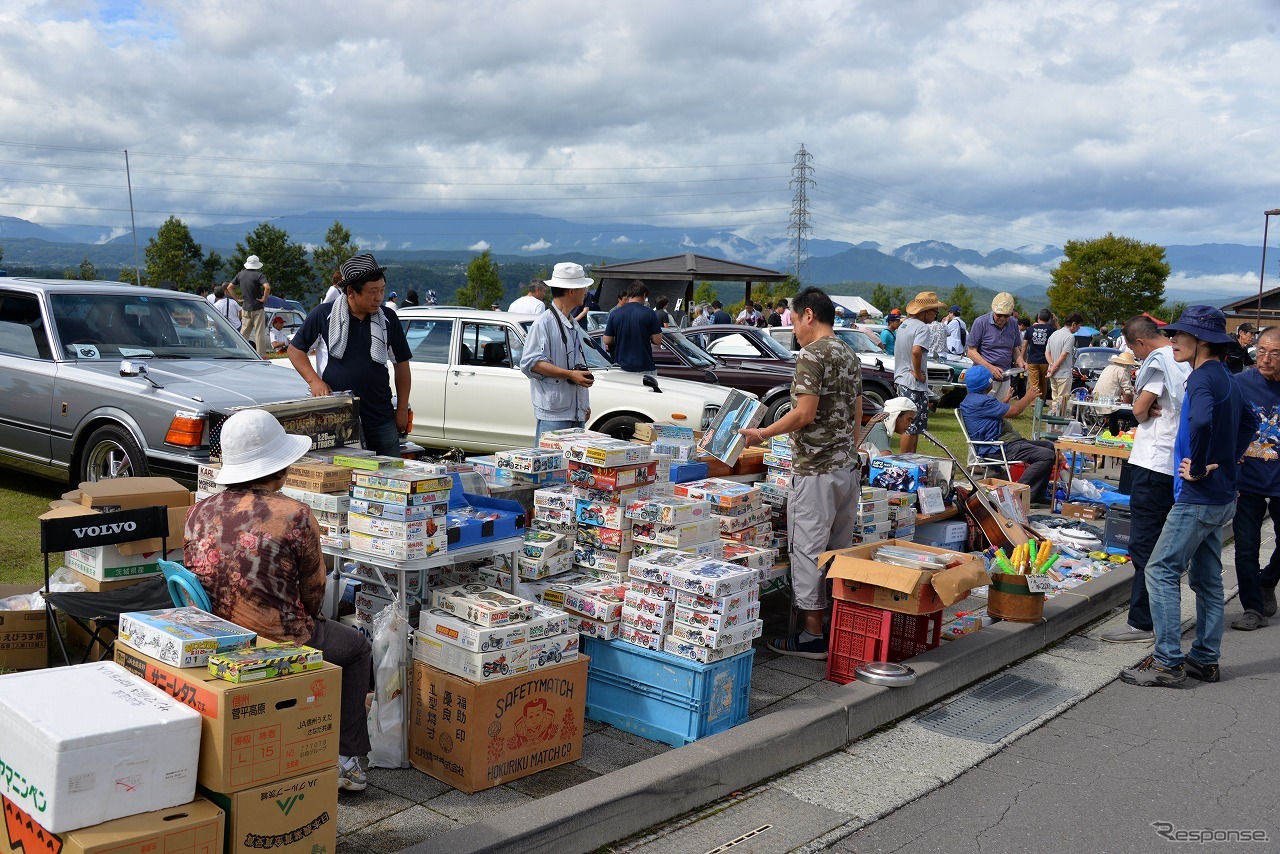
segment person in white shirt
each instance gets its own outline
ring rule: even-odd
[[[946,331],[946,347],[948,354],[965,356],[966,348],[967,326],[961,316],[961,307],[957,304],[950,307],[944,323]]]
[[[227,319],[235,329],[241,330],[241,307],[238,301],[233,296],[234,287],[233,283],[225,283],[216,287],[213,294],[215,298],[214,307],[216,311]]]
[[[290,338],[285,329],[285,318],[281,315],[277,315],[272,319],[270,335],[270,344],[275,353],[283,353],[287,351]]]
[[[547,310],[547,306],[544,300],[546,285],[541,281],[535,281],[529,285],[527,293],[513,301],[507,310],[510,312],[531,315],[539,315]]]
[[[1051,334],[1046,345],[1046,356],[1048,360],[1047,374],[1052,392],[1054,411],[1061,416],[1067,414],[1067,402],[1071,393],[1076,347],[1075,336],[1083,322],[1083,317],[1078,312],[1074,312],[1067,317],[1066,325]]]
[[[388,299],[385,304],[385,307],[390,309],[395,310],[399,307],[397,299],[399,295],[395,292],[391,292]]]

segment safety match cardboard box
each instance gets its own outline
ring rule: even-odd
[[[105,821],[187,803],[194,797],[200,738],[200,715],[154,687],[141,682],[111,661],[11,674],[0,679],[0,758],[5,768],[0,792],[54,834],[91,826]]]
[[[587,681],[588,657],[580,656],[573,661],[482,684],[444,672],[420,661],[414,661],[409,733],[410,761],[415,768],[469,795],[556,766],[581,758]]]
[[[225,812],[225,854],[247,854],[266,850],[283,854],[333,854],[336,848],[338,793],[336,755],[330,767],[318,772],[293,777],[233,793],[211,792],[201,788],[201,793]],[[144,852],[144,854],[170,854],[166,852]]]
[[[210,801],[198,797],[187,804],[116,819],[89,827],[56,834],[43,827],[28,814],[6,797],[0,796],[3,806],[5,832],[0,834],[0,854],[222,854],[224,812]]]
[[[833,582],[832,595],[836,598],[897,612],[912,614],[934,613],[965,597],[970,589],[991,583],[990,578],[984,569],[981,559],[967,554],[921,545],[908,540],[891,539],[822,553],[819,558],[819,568],[827,567],[827,577]],[[886,546],[896,546],[930,554],[955,556],[948,568],[936,571],[895,565],[874,560],[875,551]]]
[[[338,759],[338,734],[341,668],[326,662],[320,669],[250,684],[236,684],[214,677],[206,667],[178,668],[117,643],[115,650],[116,662],[132,674],[201,714],[198,781],[202,788],[217,792],[232,792],[336,766]]]

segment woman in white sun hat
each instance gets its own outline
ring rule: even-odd
[[[362,791],[367,783],[359,761],[370,749],[364,702],[372,681],[372,650],[369,642],[358,630],[324,618],[321,613],[327,571],[320,549],[320,528],[309,507],[280,493],[288,467],[310,450],[310,438],[288,434],[274,417],[263,410],[246,410],[234,414],[222,424],[220,441],[223,462],[215,481],[226,489],[195,504],[185,523],[185,564],[199,579],[211,601],[214,614],[275,641],[292,641],[321,650],[326,661],[343,668],[339,733],[339,785],[346,791]]]

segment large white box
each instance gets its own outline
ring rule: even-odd
[[[194,798],[200,745],[201,715],[113,662],[96,663],[0,676],[0,759],[6,769],[0,783],[4,796],[36,819],[46,829],[55,833],[92,826],[109,820],[185,804]]]

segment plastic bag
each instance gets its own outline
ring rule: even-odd
[[[369,757],[370,766],[400,769],[406,761],[405,738],[404,693],[407,689],[404,670],[407,653],[408,622],[398,609],[398,602],[378,612],[373,621],[373,657],[375,693],[368,715],[368,724],[371,746]]]
[[[1083,498],[1092,500],[1096,500],[1100,498],[1102,494],[1102,490],[1095,484],[1085,479],[1075,479],[1071,485],[1071,498]]]

